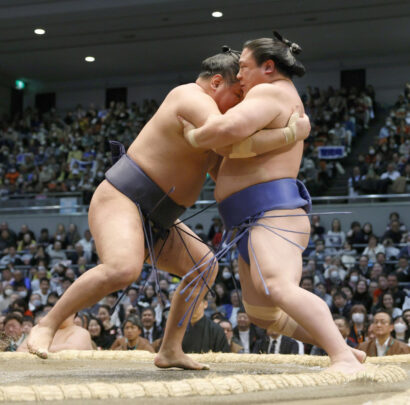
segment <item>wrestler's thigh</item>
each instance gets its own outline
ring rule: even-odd
[[[240,256],[238,261],[239,267],[239,271],[242,293],[243,301],[251,305],[262,307],[266,308],[266,313],[269,313],[272,309],[274,307],[269,297],[264,294],[260,294],[255,287],[250,273],[250,267]],[[256,325],[260,327],[265,329],[269,327],[272,323],[272,321],[262,320],[248,313],[251,322]]]
[[[239,272],[242,295],[243,300],[252,305],[257,305],[261,306],[272,307],[272,303],[270,299],[265,295],[259,293],[254,284],[249,265],[239,255],[238,264],[238,268]]]
[[[199,238],[189,227],[182,223],[179,224],[171,228],[170,233],[163,248],[158,261],[158,267],[162,270],[164,270],[181,277],[185,275],[194,265],[194,264],[202,259],[207,260],[212,258],[213,254],[205,242],[198,240]],[[163,243],[161,240],[157,242],[156,251]]]
[[[302,250],[290,242],[293,242],[305,248],[308,244],[310,232],[310,222],[303,209],[296,209],[294,210],[281,210],[269,211],[257,223],[265,226],[256,226],[252,228],[248,244],[251,268],[251,276],[254,284],[259,292],[263,289],[263,285],[254,256],[252,252],[252,248],[255,253],[256,259],[265,281],[269,279],[281,280],[298,284],[300,281],[302,269]],[[290,231],[303,232],[303,234],[284,231],[284,229]],[[300,216],[291,216],[285,217],[285,215],[302,215]],[[264,227],[270,227],[270,230]]]
[[[132,263],[141,267],[144,257],[144,242],[141,218],[137,206],[127,197],[121,193],[106,181],[103,181],[96,190],[90,204],[89,215],[89,223],[90,229],[96,244],[98,255],[102,263],[115,265],[115,266]]]

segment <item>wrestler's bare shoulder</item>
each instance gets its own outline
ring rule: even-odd
[[[207,98],[211,98],[210,96],[206,94],[202,88],[198,85],[194,83],[189,83],[187,84],[181,85],[176,87],[169,92],[167,98],[176,99],[182,99],[186,100],[188,98],[202,97]]]
[[[264,83],[258,84],[251,88],[247,93],[246,98],[257,97],[263,96],[264,97],[271,97],[277,99],[288,95],[290,91],[294,90],[295,88],[292,82],[285,80],[287,81],[276,81],[272,83]]]

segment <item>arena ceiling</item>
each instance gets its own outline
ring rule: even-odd
[[[47,82],[120,76],[132,76],[183,71],[197,71],[200,60],[218,51],[221,44],[226,44],[238,49],[245,40],[270,35],[272,27],[303,46],[302,61],[329,60],[370,56],[385,57],[396,54],[410,55],[410,1],[404,0],[226,0],[0,0],[0,72],[13,78],[20,77]],[[225,15],[217,20],[210,16],[213,10],[221,10]],[[43,36],[34,35],[33,30],[38,27],[46,29],[47,33]],[[85,63],[83,58],[88,55],[96,56],[95,63]]]

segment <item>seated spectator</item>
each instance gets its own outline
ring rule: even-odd
[[[241,346],[240,342],[237,338],[233,336],[233,329],[232,325],[229,321],[225,319],[221,319],[219,323],[219,324],[224,331],[229,345],[230,347],[230,351],[233,353],[243,353],[245,349]],[[215,323],[215,319],[211,319],[214,321]]]
[[[141,311],[141,321],[143,328],[143,337],[148,340],[151,345],[154,341],[162,337],[163,333],[162,329],[155,323],[155,310],[151,307],[147,307]]]
[[[380,311],[375,314],[373,321],[373,330],[375,335],[375,339],[361,343],[357,348],[366,352],[367,356],[381,356],[401,354],[410,354],[410,347],[404,343],[400,342],[392,337],[391,334],[394,329],[393,322],[390,314],[385,311]]]
[[[50,237],[48,228],[42,228],[40,232],[40,234],[39,238],[37,242],[42,245],[44,246],[48,246],[51,242],[51,238]]]
[[[400,220],[400,214],[397,212],[391,212],[389,216],[389,222],[386,228],[386,232],[387,231],[391,230],[391,228],[393,221],[398,221],[400,225],[400,231],[404,233],[407,232],[407,228],[405,224]]]
[[[335,266],[337,265],[332,264],[326,271],[325,269],[324,275],[326,282],[330,285],[336,286],[340,286],[345,278],[346,274],[346,271],[341,267]]]
[[[3,266],[7,266],[8,264],[12,264],[13,266],[22,265],[23,265],[23,262],[20,255],[18,254],[15,246],[10,246],[8,249],[8,254],[4,255],[0,260],[0,265]]]
[[[138,300],[137,304],[140,309],[141,310],[142,310],[151,306],[153,307],[156,300],[156,295],[154,287],[155,286],[151,283],[147,283],[144,289],[144,293],[142,297]]]
[[[130,315],[124,322],[123,331],[124,337],[120,337],[116,339],[111,347],[111,350],[144,350],[153,353],[155,352],[153,348],[148,341],[148,340],[140,336],[142,331],[142,326],[140,320],[135,316]]]
[[[91,317],[88,326],[88,330],[91,336],[91,338],[97,350],[106,350],[110,349],[116,338],[114,335],[109,335],[104,332],[104,327],[102,322],[99,318]]]
[[[35,240],[32,239],[30,233],[27,233],[23,235],[23,239],[18,242],[17,249],[18,252],[24,251],[29,249],[32,245],[36,246],[36,244]]]
[[[377,261],[376,260],[376,255],[381,252],[385,254],[385,249],[383,245],[379,243],[378,244],[378,239],[375,235],[371,235],[369,238],[368,244],[364,251],[363,250],[363,255],[364,255],[368,256],[369,260],[373,262]]]
[[[22,330],[24,335],[27,337],[31,330],[34,325],[34,318],[30,316],[24,316],[22,320]]]
[[[240,309],[237,314],[237,325],[234,329],[234,334],[235,338],[239,340],[241,345],[244,349],[244,353],[250,353],[254,352],[255,342],[263,336],[263,332],[258,328],[255,325],[251,324],[249,317],[245,311],[246,310]]]
[[[383,245],[385,249],[386,254],[386,258],[388,261],[397,260],[398,257],[400,253],[400,251],[394,244],[393,240],[389,238],[387,238],[383,241]]]
[[[400,308],[402,307],[406,298],[407,294],[399,288],[398,282],[398,278],[397,274],[393,273],[392,273],[387,276],[388,291],[392,294],[394,303],[394,306]]]
[[[13,290],[13,286],[6,284],[3,288],[3,284],[0,283],[0,314],[4,313],[9,306],[9,305],[17,298],[13,297],[13,292],[15,295],[15,291]]]
[[[88,229],[84,231],[83,238],[82,238],[78,241],[83,247],[84,252],[88,262],[91,262],[92,258],[93,245],[93,241],[91,233]]]
[[[398,244],[401,242],[403,235],[403,231],[401,231],[400,226],[400,222],[396,220],[395,220],[391,222],[391,224],[390,229],[385,232],[382,238],[383,241],[390,239],[392,240],[394,244]]]
[[[400,249],[399,258],[405,258],[409,259],[410,257],[410,233],[408,233],[406,237],[406,245]]]
[[[325,301],[329,307],[330,308],[332,304],[332,299],[331,295],[327,293],[325,284],[321,283],[317,283],[313,292]]]
[[[111,323],[110,307],[104,304],[99,306],[97,314],[97,318],[98,318],[102,321],[104,328],[105,333],[112,336],[116,337],[117,333],[117,327]]]
[[[340,257],[343,264],[346,268],[353,268],[356,262],[357,250],[352,248],[350,242],[346,241],[343,246],[343,247],[339,252]]]
[[[313,259],[317,262],[323,262],[325,258],[325,245],[323,240],[319,239],[318,238],[315,242],[315,249],[310,253],[308,257],[311,259]]]
[[[361,192],[362,185],[362,181],[365,179],[365,175],[361,173],[361,171],[360,167],[356,166],[353,169],[352,175],[349,177],[348,182],[348,190],[349,196],[353,197],[358,196]]]
[[[389,313],[393,319],[397,317],[402,315],[402,311],[400,308],[394,307],[394,303],[393,294],[388,291],[381,295],[379,302],[378,309],[381,309]]]
[[[49,265],[50,259],[50,258],[43,245],[37,245],[37,248],[35,253],[31,259],[29,264],[32,266],[39,266],[41,265],[46,267]]]
[[[373,227],[371,223],[367,222],[363,225],[363,226],[362,230],[364,239],[364,243],[366,244],[369,242],[369,238],[374,235],[373,231]]]
[[[298,354],[299,350],[299,346],[296,340],[286,336],[278,334],[274,332],[267,332],[267,335],[264,336],[256,341],[253,349],[253,353],[264,354]]]
[[[401,257],[398,262],[398,264],[394,272],[397,276],[399,282],[410,282],[410,270],[408,260],[406,257]]]
[[[365,243],[365,240],[364,235],[359,222],[355,221],[351,223],[351,228],[348,232],[346,236],[347,240],[352,246],[354,245],[361,244]],[[360,252],[364,249],[361,248],[356,249]]]
[[[62,243],[59,241],[55,241],[53,245],[50,244],[46,249],[46,251],[50,258],[50,266],[53,266],[59,263],[59,262],[67,260],[67,258],[66,254],[62,249]]]
[[[93,348],[91,337],[89,332],[82,327],[78,326],[74,323],[74,315],[70,315],[60,326],[53,338],[49,351],[53,353],[65,350],[92,350]],[[17,349],[18,352],[28,352],[27,344],[27,340],[25,340]],[[36,323],[42,318],[40,317],[36,317]]]
[[[325,228],[321,225],[320,220],[320,216],[318,215],[312,215],[311,219],[312,235],[314,240],[321,239],[323,239],[325,232]]]
[[[369,268],[369,258],[367,255],[363,254],[362,254],[359,259],[357,266],[355,266],[355,268],[359,273],[362,276],[368,276]]]
[[[353,289],[348,285],[342,285],[340,289],[345,295],[346,297],[347,305],[351,306],[352,304],[353,293]]]
[[[368,287],[366,282],[363,278],[357,282],[356,290],[353,296],[352,300],[352,304],[355,305],[359,304],[364,306],[368,313],[371,309],[373,305],[373,299],[370,295],[368,291]]]
[[[337,292],[333,294],[333,304],[331,308],[331,313],[343,316],[346,318],[349,318],[351,307],[351,305],[348,305],[347,300],[345,293],[340,290],[337,291]]]
[[[350,338],[350,326],[348,321],[346,317],[338,315],[334,315],[333,319],[340,332],[348,346],[352,347],[356,347],[357,345],[354,341],[354,340]]]
[[[356,345],[365,341],[365,332],[367,328],[368,323],[367,314],[367,310],[363,305],[359,304],[354,304],[351,309],[350,314],[351,325],[349,337],[351,342],[352,342]]]
[[[36,239],[34,232],[31,230],[29,228],[27,224],[23,224],[20,229],[20,231],[17,236],[17,242],[20,241],[22,241],[24,237],[24,235],[28,233],[30,236],[32,238],[30,239],[35,241]]]
[[[8,345],[4,351],[16,351],[18,347],[23,341],[25,338],[22,328],[23,318],[19,315],[11,313],[5,317],[4,322],[4,330],[5,336],[8,341]]]
[[[51,292],[50,286],[50,282],[48,278],[45,277],[41,279],[39,285],[40,286],[39,290],[34,291],[35,294],[37,294],[41,297],[41,301],[42,305],[46,305],[48,296]]]
[[[30,297],[29,302],[29,310],[35,315],[37,311],[41,311],[43,307],[44,304],[42,302],[41,297],[42,299],[41,295],[34,292],[33,292]]]
[[[76,225],[72,223],[70,223],[66,235],[66,242],[68,246],[75,246],[75,245],[81,238]]]
[[[216,303],[217,307],[230,303],[230,298],[226,288],[224,284],[222,283],[216,283],[214,287],[214,288],[216,295]]]
[[[331,229],[327,232],[325,240],[326,240],[326,246],[340,249],[343,245],[345,242],[346,237],[344,232],[343,232],[341,228],[341,224],[339,219],[336,218],[332,220]]]
[[[385,274],[381,274],[378,278],[377,280],[378,284],[378,288],[374,291],[373,295],[374,301],[376,298],[377,302],[380,302],[380,298],[384,293],[388,291],[388,288],[387,277]]]
[[[402,316],[397,316],[399,317],[394,318],[393,322],[394,326],[394,331],[392,332],[392,336],[397,340],[404,343],[409,345],[410,343],[410,329],[405,321]]]
[[[203,298],[197,305],[191,319],[191,324],[187,329],[184,336],[182,344],[182,348],[185,353],[206,353],[210,351],[215,352],[223,352],[227,353],[231,351],[223,328],[205,316],[204,312],[207,306],[207,301]]]

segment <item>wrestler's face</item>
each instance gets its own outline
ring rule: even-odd
[[[124,336],[129,340],[133,340],[138,338],[139,335],[140,337],[141,332],[140,328],[136,325],[135,325],[131,322],[127,322],[124,327]]]
[[[225,113],[229,109],[233,107],[240,102],[243,98],[243,94],[240,83],[238,82],[231,84],[222,79],[222,80],[218,86],[215,90],[214,97],[213,97],[218,106],[221,113]]]
[[[249,90],[256,85],[259,84],[268,82],[268,77],[265,72],[265,63],[260,66],[258,66],[255,59],[254,59],[252,51],[247,48],[245,48],[242,52],[239,62],[240,68],[237,77],[239,81],[244,94],[245,96]]]

